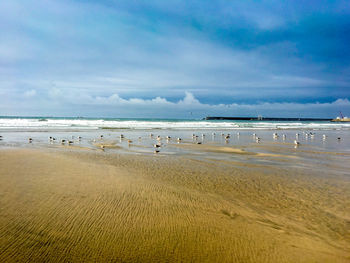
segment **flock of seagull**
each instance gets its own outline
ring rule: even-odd
[[[303,135],[306,140],[311,139],[312,141],[315,137],[315,133],[311,132],[307,132],[303,131],[302,135],[298,133],[295,134],[295,138],[294,143],[295,147],[300,146],[299,138]],[[75,140],[79,143],[83,138],[80,136],[73,136],[72,134],[71,139],[61,139],[60,142],[63,145],[70,145],[74,144]],[[162,139],[163,139],[160,135],[156,135],[156,143],[152,145],[155,147],[154,153],[159,153],[162,146],[163,146]],[[199,135],[192,134],[192,139],[194,143],[198,144],[202,144],[206,135],[205,134],[201,134],[202,141],[199,140]],[[221,136],[227,144],[232,134],[227,134],[221,133]],[[255,142],[260,144],[261,140],[261,137],[258,137],[256,133],[253,133],[252,135]],[[59,140],[49,135],[48,139],[50,143],[54,143]],[[274,140],[279,139],[280,135],[275,132],[272,135]],[[326,141],[328,135],[322,134],[322,141]],[[168,144],[172,138],[170,136],[166,136],[165,138]],[[285,141],[287,137],[286,134],[282,134],[282,140]],[[119,134],[120,140],[124,140],[124,134]],[[33,138],[29,137],[28,140],[29,144],[33,142]],[[155,135],[150,133],[149,137],[154,140]],[[176,138],[177,143],[182,142],[182,138]],[[129,145],[134,141],[128,139],[127,141]],[[105,146],[100,144],[100,149],[104,150]],[[100,140],[104,140],[104,135],[100,135]],[[237,137],[239,138],[241,132],[237,132]],[[3,136],[0,134],[0,141],[3,140]],[[212,133],[213,139],[216,135],[216,133]],[[341,137],[337,137],[338,143],[341,139]],[[143,137],[138,137],[139,141]],[[93,139],[93,142],[96,142],[96,139]]]

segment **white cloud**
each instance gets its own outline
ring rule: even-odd
[[[36,90],[32,89],[30,90],[29,90],[23,93],[25,94],[22,94],[26,97],[32,97],[36,95],[37,94]]]
[[[48,90],[48,96],[53,99],[54,99],[63,95],[61,90],[57,88],[52,88]]]
[[[57,103],[65,108],[74,108],[78,109],[84,107],[89,109],[96,116],[110,116],[129,117],[137,117],[184,118],[212,116],[256,116],[261,115],[267,117],[335,117],[340,109],[345,114],[349,115],[350,107],[350,101],[347,99],[338,99],[332,102],[324,103],[315,102],[309,103],[294,103],[290,102],[274,103],[265,102],[253,104],[241,103],[219,104],[209,104],[200,102],[191,92],[186,91],[184,98],[174,101],[170,101],[163,97],[158,96],[150,99],[134,98],[124,99],[116,93],[109,96],[93,96],[82,93],[76,93],[73,91],[69,93],[64,93],[57,89],[54,89],[55,98],[51,92],[47,99],[53,105]]]
[[[185,95],[184,99],[178,102],[178,104],[196,105],[200,105],[201,103],[196,99],[192,93],[186,91],[185,94]]]
[[[145,99],[140,97],[124,98],[118,94],[114,93],[108,96],[93,96],[84,91],[68,90],[63,90],[56,88],[52,88],[46,94],[46,96],[37,96],[35,90],[28,90],[25,94],[28,100],[20,100],[21,96],[14,93],[12,103],[5,103],[0,106],[0,110],[6,115],[23,115],[75,116],[98,117],[111,117],[178,118],[202,118],[206,116],[256,116],[261,115],[267,117],[313,117],[332,118],[337,116],[341,110],[345,116],[350,116],[350,101],[346,98],[340,98],[332,102],[322,103],[318,102],[302,103],[285,102],[273,103],[266,102],[258,103],[245,103],[211,104],[205,103],[199,100],[190,92],[186,91],[184,97],[175,101],[171,101],[165,97],[157,96],[149,99]]]

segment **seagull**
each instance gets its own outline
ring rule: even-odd
[[[100,139],[103,139],[103,135],[100,135]]]
[[[122,134],[120,134],[120,139],[123,139],[124,137],[124,135]]]
[[[28,139],[29,143],[32,143],[33,139],[31,138]]]
[[[297,146],[300,145],[300,142],[296,140],[294,140],[294,144]]]
[[[256,143],[259,143],[261,139],[260,137],[256,137]]]
[[[69,140],[68,141],[68,145],[70,145],[74,143],[73,141]]]
[[[66,140],[65,139],[61,139],[61,144],[65,144]]]
[[[197,142],[197,144],[202,144],[202,142]]]
[[[155,149],[154,152],[156,154],[160,152],[158,149]]]
[[[181,138],[177,138],[177,142],[179,143],[183,140]]]
[[[154,146],[153,144],[154,148],[160,148],[161,146],[161,144],[154,144]]]

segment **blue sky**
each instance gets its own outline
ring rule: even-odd
[[[350,116],[350,1],[212,1],[72,1],[14,0],[0,2],[0,115],[100,116],[121,117],[199,118],[208,115],[242,116],[335,117],[340,111]]]

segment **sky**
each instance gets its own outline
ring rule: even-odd
[[[0,115],[39,116],[62,116],[156,118],[200,118],[208,116],[322,117],[337,117],[341,111],[350,117],[350,1],[300,0],[240,1],[218,0],[157,1],[87,0],[12,0],[0,2]]]

